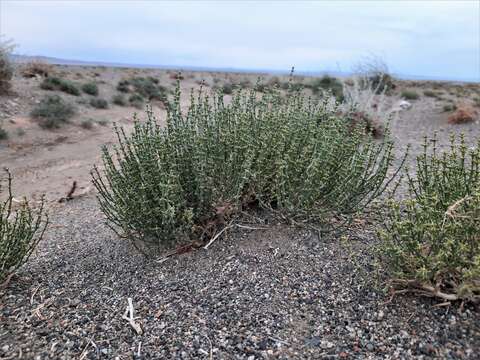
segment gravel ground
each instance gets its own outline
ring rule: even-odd
[[[272,359],[353,358],[357,359],[394,358],[475,358],[480,351],[480,313],[475,308],[434,307],[435,301],[407,296],[396,297],[390,304],[385,304],[389,297],[380,290],[371,253],[373,233],[366,228],[357,230],[350,240],[319,239],[308,232],[272,224],[268,230],[238,230],[205,249],[172,258],[162,263],[146,260],[124,241],[119,240],[104,224],[94,197],[86,197],[67,203],[52,214],[52,225],[36,254],[0,296],[0,357],[7,359],[132,359],[168,358],[191,359]],[[138,334],[123,317],[129,296],[133,301],[136,322],[141,326],[142,334]]]

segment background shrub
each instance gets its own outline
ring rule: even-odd
[[[306,85],[306,87],[310,88],[314,94],[317,94],[324,91],[330,91],[335,98],[339,101],[342,102],[344,98],[343,95],[343,86],[342,82],[335,78],[327,75],[324,75],[322,78],[313,80],[311,83]]]
[[[82,91],[87,94],[95,96],[97,96],[99,92],[97,84],[93,82],[89,82],[82,85]]]
[[[401,93],[401,95],[404,99],[409,100],[415,100],[419,99],[420,96],[416,91],[412,90],[403,90]]]
[[[52,128],[57,128],[67,121],[74,115],[75,111],[74,106],[64,101],[61,97],[57,95],[47,96],[31,111],[31,116],[40,120],[40,125],[45,128],[51,129]]]
[[[191,237],[205,239],[213,235],[212,222],[219,225],[240,209],[255,204],[298,222],[319,222],[329,229],[328,220],[333,216],[348,215],[362,209],[382,193],[389,179],[387,175],[393,160],[392,143],[386,140],[377,142],[352,126],[348,119],[338,116],[335,107],[330,107],[325,101],[313,102],[299,93],[290,93],[286,100],[278,91],[270,91],[257,100],[256,92],[234,94],[231,104],[223,103],[222,94],[216,94],[210,100],[200,95],[198,101],[193,98],[187,116],[180,111],[180,93],[178,88],[173,102],[169,107],[166,129],[159,125],[149,110],[146,123],[136,122],[132,135],[126,136],[122,129],[116,129],[120,141],[111,154],[107,148],[103,149],[103,172],[96,167],[93,172],[93,181],[99,193],[100,205],[110,224],[121,236],[152,245],[164,244]]]
[[[130,84],[132,85],[136,92],[144,98],[150,100],[157,100],[166,101],[167,96],[166,95],[166,89],[162,86],[158,85],[158,80],[154,78],[150,77],[135,77],[130,80]]]
[[[89,103],[90,103],[91,106],[98,109],[107,109],[108,107],[108,103],[105,99],[99,98],[92,98]]]
[[[130,82],[127,80],[121,80],[117,85],[117,90],[121,92],[126,93],[130,92]]]
[[[8,139],[8,133],[3,127],[1,123],[0,126],[0,140],[4,140]]]
[[[26,201],[20,206],[18,210],[13,210],[13,197],[11,191],[11,187],[12,179],[10,174],[7,170],[8,175],[7,186],[8,195],[6,200],[0,206],[0,283],[6,280],[8,281],[8,276],[18,269],[22,265],[26,262],[38,243],[42,238],[48,222],[48,219],[44,213],[44,206],[43,199],[39,211],[34,211]],[[1,186],[0,191],[5,190]]]
[[[47,77],[53,73],[53,65],[47,63],[43,61],[38,60],[34,60],[29,62],[22,66],[21,71],[22,76],[26,78],[32,78],[38,76],[43,77]]]
[[[121,106],[126,106],[126,100],[123,94],[118,94],[113,96],[112,101],[115,104]]]
[[[56,77],[46,77],[40,85],[41,88],[45,90],[56,90],[60,91],[76,96],[80,96],[80,90],[74,82],[64,79]]]
[[[0,37],[0,95],[7,93],[11,87],[11,80],[13,76],[14,69],[9,57],[14,47],[13,43],[10,41],[3,41]]]
[[[133,94],[129,97],[129,101],[130,105],[135,107],[139,109],[142,109],[144,105],[144,99],[141,95],[137,94]]]
[[[469,149],[462,138],[458,145],[453,138],[450,150],[439,155],[434,138],[431,144],[425,140],[424,153],[416,159],[417,175],[407,174],[410,199],[400,202],[393,202],[389,209],[384,231],[380,234],[383,241],[381,251],[388,265],[394,286],[405,288],[424,295],[438,297],[448,301],[460,299],[476,301],[480,300],[480,141],[475,148]]]

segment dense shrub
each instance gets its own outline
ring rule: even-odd
[[[81,121],[80,126],[85,129],[88,130],[89,130],[93,129],[94,123],[95,122],[91,119],[85,119]]]
[[[7,93],[11,87],[11,80],[13,76],[14,71],[13,66],[9,58],[10,54],[14,47],[12,43],[8,41],[2,41],[0,37],[0,95]]]
[[[108,107],[108,103],[105,99],[99,98],[92,98],[89,103],[90,103],[91,106],[98,109],[107,109]]]
[[[419,95],[416,91],[412,90],[403,90],[401,93],[401,95],[404,99],[409,100],[415,100],[419,99],[420,96]]]
[[[426,90],[422,93],[427,97],[436,97],[438,96],[437,93],[431,90]]]
[[[65,102],[61,97],[57,95],[47,96],[31,111],[31,116],[40,120],[40,125],[45,128],[51,129],[52,128],[57,128],[67,121],[74,115],[75,111],[74,107],[69,103]]]
[[[50,77],[45,78],[40,85],[41,88],[45,90],[56,90],[60,91],[76,96],[80,96],[80,90],[74,82],[64,79],[56,77]]]
[[[99,92],[97,84],[93,82],[89,82],[82,85],[82,91],[87,94],[95,96],[97,96]]]
[[[234,89],[234,85],[231,83],[225,83],[221,88],[223,94],[231,95],[232,94]]]
[[[123,94],[118,94],[113,96],[112,101],[115,104],[121,106],[126,106],[126,100]]]
[[[158,80],[155,79],[151,77],[135,77],[130,80],[130,83],[138,94],[145,98],[149,100],[157,100],[166,101],[166,89],[162,86],[158,85]]]
[[[480,142],[474,147],[469,149],[462,138],[459,144],[453,139],[450,149],[442,154],[437,151],[435,139],[432,146],[425,139],[424,152],[416,161],[417,175],[407,174],[410,199],[400,202],[393,202],[388,212],[388,218],[385,224],[385,230],[380,233],[383,241],[381,250],[392,276],[394,285],[429,296],[434,296],[447,300],[480,300]]]
[[[214,94],[212,99],[199,94],[198,99],[193,97],[187,114],[182,113],[180,105],[180,92],[178,88],[174,100],[168,107],[166,127],[161,127],[149,110],[147,122],[136,122],[133,132],[128,136],[120,129],[116,129],[119,141],[112,154],[107,148],[103,149],[103,170],[93,169],[93,181],[99,193],[100,205],[111,226],[123,236],[152,245],[164,244],[191,237],[206,239],[236,211],[254,204],[269,209],[297,223],[320,223],[327,230],[332,216],[348,215],[362,209],[382,193],[387,183],[393,159],[391,141],[376,141],[364,135],[363,131],[352,127],[348,119],[338,116],[335,106],[331,107],[324,101],[313,102],[300,93],[289,93],[286,98],[276,91],[269,91],[258,99],[255,91],[234,94],[230,104],[225,104],[221,93]]]
[[[44,212],[43,199],[39,211],[34,211],[26,201],[16,210],[13,209],[13,197],[11,191],[11,187],[12,179],[10,173],[8,173],[7,187],[8,195],[6,200],[0,204],[0,282],[5,281],[15,271],[28,260],[29,257],[42,237],[48,222],[48,220]],[[5,190],[0,187],[0,191]]]
[[[443,106],[443,111],[446,112],[450,112],[456,110],[456,105],[452,104],[447,104]]]

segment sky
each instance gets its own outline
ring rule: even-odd
[[[293,66],[300,72],[343,71],[349,73],[361,59],[374,55],[383,59],[393,73],[434,78],[480,81],[480,0],[426,1],[386,1],[313,1],[309,2],[287,1],[201,1],[189,2],[108,0],[56,1],[0,0],[0,33],[18,43],[17,54],[40,55],[69,59],[123,63],[222,68],[288,70]]]

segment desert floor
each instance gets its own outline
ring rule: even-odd
[[[109,104],[109,109],[99,110],[84,103],[88,96],[60,95],[78,106],[77,114],[68,124],[57,130],[42,129],[28,113],[48,91],[39,88],[41,78],[14,78],[14,94],[0,98],[0,116],[10,138],[0,141],[0,166],[9,168],[14,177],[14,195],[17,200],[25,196],[36,201],[45,193],[50,209],[51,225],[34,255],[5,289],[0,290],[0,357],[7,359],[145,359],[150,358],[281,359],[344,358],[348,359],[447,358],[456,359],[477,358],[480,351],[480,311],[472,306],[438,306],[438,300],[401,295],[389,302],[381,276],[371,276],[378,271],[371,253],[375,245],[375,225],[364,219],[356,224],[340,239],[330,236],[319,239],[308,232],[274,222],[260,230],[236,229],[210,247],[160,262],[144,258],[126,242],[118,239],[104,223],[90,181],[90,169],[100,162],[100,146],[114,144],[113,121],[129,130],[133,125],[133,113],[137,111],[139,120],[145,117],[143,110]],[[428,82],[401,81],[389,100],[392,105],[400,101],[402,89],[416,90],[421,99],[411,101],[412,107],[399,113],[392,121],[391,128],[400,155],[411,144],[411,158],[419,153],[424,136],[436,133],[441,147],[447,146],[451,134],[464,134],[468,143],[473,144],[480,135],[479,120],[463,125],[450,125],[444,106],[452,103],[473,105],[475,97],[480,97],[480,85]],[[79,82],[94,80],[99,84],[100,96],[110,101],[119,80],[132,76],[154,76],[169,89],[174,89],[175,73],[161,70],[66,66],[56,66],[55,70],[64,77]],[[202,79],[208,90],[216,84],[247,79],[254,83],[259,74],[184,73],[182,103],[187,106],[190,89],[198,87]],[[137,322],[142,330],[139,335],[123,317],[128,298],[132,298]],[[75,180],[79,198],[59,204],[58,200],[68,192]],[[166,118],[162,103],[152,103],[153,110],[160,122]],[[86,119],[94,119],[90,130],[80,125]],[[427,90],[438,92],[438,97],[424,96]]]

